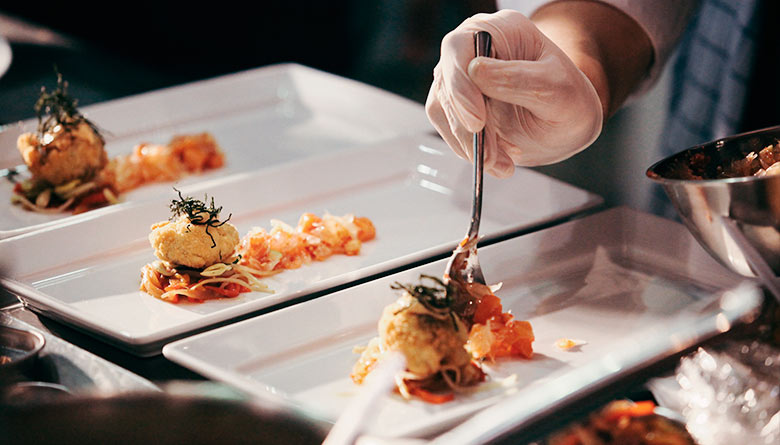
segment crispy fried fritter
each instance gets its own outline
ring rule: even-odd
[[[237,229],[230,223],[214,226],[192,224],[186,216],[182,216],[173,221],[160,222],[152,226],[152,231],[149,236],[150,243],[155,250],[154,254],[158,258],[171,264],[200,269],[228,259],[232,254],[239,241],[239,234]]]
[[[455,318],[438,319],[431,316],[418,301],[406,293],[395,302],[385,308],[379,322],[380,339],[387,349],[400,351],[407,357],[407,370],[421,377],[430,376],[440,371],[444,365],[464,366],[470,364],[471,358],[464,347],[468,337],[468,331],[465,326]]]
[[[468,329],[456,316],[441,318],[433,317],[419,301],[405,292],[398,300],[384,308],[378,327],[379,336],[370,342],[353,368],[352,379],[359,384],[373,368],[382,351],[393,350],[403,353],[407,361],[407,370],[415,375],[418,380],[431,377],[445,369],[457,369],[460,375],[459,384],[468,386],[481,378],[481,373],[471,365],[471,358],[464,346],[468,338]]]
[[[59,185],[77,179],[89,179],[102,169],[106,165],[108,160],[103,141],[86,122],[82,122],[74,128],[65,129],[60,125],[56,126],[52,131],[44,135],[44,141],[39,141],[36,133],[24,133],[17,139],[17,145],[23,159],[35,178],[46,181],[52,185]]]

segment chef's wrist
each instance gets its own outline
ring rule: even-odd
[[[614,7],[597,1],[583,0],[564,0],[550,3],[538,9],[531,17],[538,28],[554,43],[559,46],[574,63],[589,79],[599,95],[605,118],[613,115],[644,77],[652,64],[653,50],[648,36],[634,20]]]

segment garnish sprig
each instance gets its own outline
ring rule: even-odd
[[[99,129],[89,120],[80,113],[77,108],[78,100],[68,95],[68,82],[64,80],[61,73],[56,72],[57,78],[57,85],[55,89],[50,92],[45,87],[41,87],[40,95],[34,106],[35,111],[38,119],[38,125],[37,130],[38,134],[39,148],[44,146],[45,135],[59,126],[65,131],[69,131],[75,128],[83,122],[90,126],[102,143],[106,143]]]
[[[391,285],[391,288],[395,290],[404,290],[423,305],[428,311],[439,316],[444,316],[448,317],[452,320],[454,329],[458,331],[458,324],[455,319],[456,313],[455,306],[458,291],[439,278],[431,275],[420,274],[420,283],[415,285],[396,282]],[[422,284],[425,281],[429,281],[431,285]]]
[[[434,276],[421,274],[419,284],[405,284],[398,282],[392,283],[391,288],[395,290],[404,290],[423,304],[429,310],[439,313],[451,310],[453,299],[446,286],[442,280]],[[433,282],[430,286],[422,284],[424,279]]]
[[[214,198],[212,197],[209,204],[205,204],[209,201],[208,195],[204,195],[204,202],[190,197],[184,197],[180,191],[175,188],[173,189],[178,193],[179,199],[172,200],[170,207],[173,214],[171,219],[181,216],[186,216],[190,223],[196,225],[202,225],[206,226],[205,231],[212,240],[212,248],[216,247],[216,243],[213,236],[209,231],[210,227],[219,227],[227,223],[232,216],[232,212],[225,220],[220,221],[219,217],[222,207],[216,207],[214,203]]]

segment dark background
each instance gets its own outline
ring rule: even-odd
[[[276,63],[295,62],[377,86],[420,102],[424,102],[438,56],[441,37],[475,12],[495,10],[494,2],[481,0],[365,0],[282,2],[243,2],[223,0],[197,4],[193,2],[7,2],[0,10],[7,18],[39,26],[65,38],[65,43],[14,40],[1,28],[0,35],[6,35],[12,45],[13,61],[9,70],[0,80],[0,124],[34,116],[32,106],[41,86],[51,87],[55,84],[54,65],[70,83],[70,91],[83,105]]]
[[[11,41],[14,59],[9,71],[0,80],[0,125],[33,116],[33,106],[41,86],[53,87],[56,80],[52,66],[56,64],[70,84],[70,92],[84,105],[276,63],[294,62],[373,85],[423,103],[427,95],[443,36],[475,12],[493,12],[496,0],[355,0],[276,2],[241,2],[230,0],[202,3],[133,1],[129,2],[23,1],[0,1],[0,33]],[[663,157],[657,143],[664,128],[670,79],[666,73],[649,94],[615,114],[606,124],[602,135],[590,148],[558,164],[533,169],[603,197],[607,206],[624,205],[651,213],[659,187],[646,178],[645,169]],[[10,39],[4,16],[41,26],[31,39]],[[45,38],[48,31],[67,37],[65,43],[51,43]]]

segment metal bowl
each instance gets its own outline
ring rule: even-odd
[[[39,354],[45,344],[45,340],[42,334],[36,332],[16,329],[5,326],[0,326],[0,386],[1,386],[25,379],[25,374],[31,371],[35,365]]]
[[[774,279],[780,272],[780,176],[744,176],[737,165],[752,152],[758,153],[763,147],[780,142],[780,125],[720,139],[690,148],[658,162],[647,170],[647,176],[660,184],[668,195],[684,223],[703,247],[716,259],[730,269],[746,277],[763,277],[771,273]],[[760,268],[766,266],[769,273],[762,275]]]

